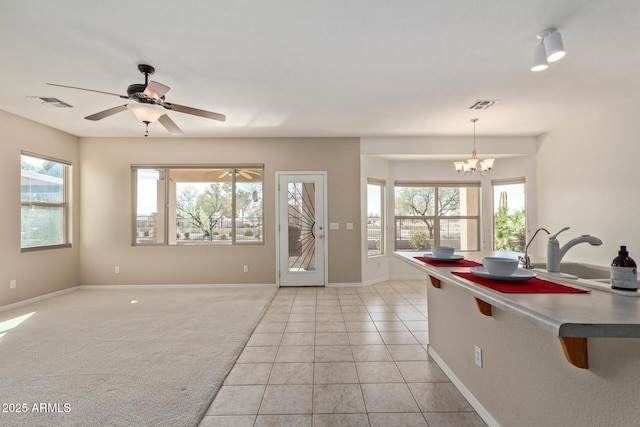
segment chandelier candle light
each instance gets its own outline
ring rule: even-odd
[[[477,156],[476,145],[476,132],[475,125],[479,118],[475,118],[470,120],[473,124],[473,146],[472,157],[465,161],[460,161],[454,162],[455,168],[458,174],[461,175],[468,176],[474,174],[478,168],[482,176],[489,174],[493,166],[495,159],[492,158],[483,160],[479,160]]]

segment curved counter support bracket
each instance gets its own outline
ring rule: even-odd
[[[572,365],[582,369],[588,369],[588,355],[587,338],[583,337],[566,337],[558,336],[560,341],[566,358]]]
[[[561,343],[565,357],[573,365],[582,369],[588,369],[588,353],[587,338],[581,337],[566,337],[558,336]],[[477,298],[474,298],[476,302],[479,312],[486,316],[492,316],[492,305]]]
[[[477,298],[475,298],[475,299],[478,309],[483,315],[488,316],[492,316],[492,308],[491,304]]]
[[[441,288],[441,281],[438,279],[434,277],[429,275],[430,280],[433,287],[437,288]]]
[[[566,358],[572,365],[582,369],[588,369],[588,361],[587,338],[583,337],[568,337],[558,336],[560,341]],[[474,296],[479,312],[486,316],[492,316],[492,305]],[[430,282],[434,288],[441,289],[441,280],[429,275]]]

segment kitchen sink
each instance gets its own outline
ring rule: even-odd
[[[611,288],[610,277],[610,270],[606,267],[570,262],[560,263],[560,272],[547,272],[545,263],[533,263],[534,271],[540,276],[549,279],[558,278],[556,279],[565,280],[570,283],[573,282],[581,286],[627,296],[640,296],[640,292],[619,290]]]
[[[541,272],[553,275],[558,275],[567,279],[590,279],[595,280],[610,279],[610,272],[609,268],[585,264],[569,262],[560,264],[560,273],[552,273],[546,271],[546,264],[542,263],[533,264],[535,272]]]

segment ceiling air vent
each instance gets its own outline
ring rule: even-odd
[[[54,97],[48,97],[32,96],[29,98],[31,98],[42,103],[42,104],[49,105],[59,108],[73,108],[72,105],[66,103]]]
[[[468,109],[473,110],[485,110],[494,105],[499,101],[497,100],[478,100],[468,107]]]

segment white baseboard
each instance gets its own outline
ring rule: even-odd
[[[500,425],[476,398],[471,392],[453,372],[443,360],[439,356],[431,346],[428,346],[428,354],[444,372],[454,385],[467,400],[474,409],[489,427],[500,427]]]
[[[61,290],[35,297],[15,303],[3,306],[0,307],[0,312],[3,311],[9,310],[33,303],[50,298],[68,293],[77,290],[77,286]]]
[[[99,289],[137,289],[135,290],[144,289],[204,289],[227,288],[276,288],[279,286],[275,284],[151,284],[147,285],[135,284],[129,285],[81,285],[77,287],[79,289],[92,290]]]
[[[0,311],[5,311],[22,306],[77,290],[124,289],[202,289],[229,288],[237,287],[242,288],[278,288],[279,286],[273,283],[265,283],[263,284],[154,284],[144,285],[140,284],[118,285],[81,285],[54,292],[4,306],[0,306]],[[425,280],[424,274],[417,276],[413,276],[383,277],[359,283],[355,282],[330,283],[326,286],[329,288],[352,288],[369,286],[389,280]]]
[[[230,288],[236,287],[241,288],[277,288],[277,284],[158,284],[156,285],[81,285],[54,292],[31,298],[11,304],[0,307],[0,312],[16,308],[50,298],[78,290],[135,289],[201,289]]]

